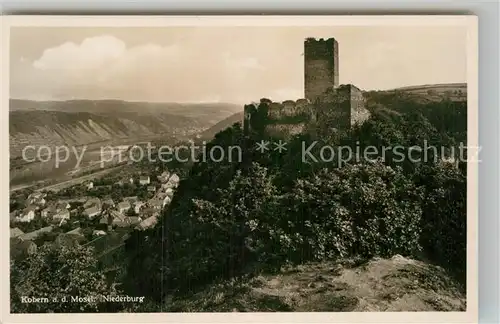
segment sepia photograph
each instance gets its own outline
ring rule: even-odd
[[[9,217],[8,277],[10,314],[197,313],[312,313],[356,313],[433,312],[466,314],[477,309],[476,246],[476,182],[479,147],[477,141],[477,21],[474,16],[314,17],[292,19],[283,17],[188,17],[138,18],[70,17],[54,19],[40,17],[9,20],[4,48],[4,111],[8,107]]]

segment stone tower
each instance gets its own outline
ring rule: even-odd
[[[338,49],[338,42],[333,38],[323,39],[307,38],[304,43],[304,70],[305,92],[305,98],[314,103],[330,88],[337,88],[339,85],[339,72]]]

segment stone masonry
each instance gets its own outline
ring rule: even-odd
[[[333,38],[317,40],[313,38],[307,38],[304,43],[304,83],[305,99],[289,100],[281,102],[274,102],[268,99],[263,99],[258,103],[245,105],[244,127],[245,131],[255,130],[255,118],[265,122],[261,129],[271,135],[283,135],[287,137],[306,132],[311,129],[320,121],[328,120],[329,128],[342,129],[348,129],[354,125],[362,123],[369,118],[370,114],[365,107],[365,101],[362,91],[353,85],[339,85],[339,62],[338,58],[339,52],[338,42]]]

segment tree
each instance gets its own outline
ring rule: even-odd
[[[288,194],[282,208],[286,210],[284,222],[288,223],[290,227],[286,230],[292,241],[289,248],[299,257],[300,262],[312,259],[319,260],[350,256],[390,256],[394,254],[411,255],[421,250],[419,244],[421,209],[421,192],[400,170],[392,168],[381,163],[371,163],[367,164],[349,164],[342,168],[331,171],[325,169],[313,177],[297,181],[296,187]],[[294,238],[294,233],[300,234]]]
[[[247,172],[237,171],[227,188],[218,189],[213,197],[208,199],[199,197],[192,199],[189,208],[188,215],[176,212],[167,218],[167,240],[166,244],[169,272],[167,280],[171,283],[170,287],[175,287],[181,290],[214,278],[237,275],[242,269],[249,266],[256,261],[267,264],[273,261],[272,243],[274,236],[272,229],[275,219],[280,219],[273,207],[278,193],[272,182],[272,178],[267,175],[267,170],[254,163]],[[185,273],[191,273],[188,278]]]
[[[113,285],[108,285],[91,248],[79,246],[72,247],[60,246],[56,248],[51,245],[42,245],[35,253],[22,260],[11,261],[11,312],[16,313],[73,312],[103,312],[112,306],[102,300],[102,296],[117,295],[118,291]],[[47,298],[47,302],[29,303],[21,302],[26,297]],[[70,297],[93,297],[93,300],[86,302],[72,302]]]
[[[462,172],[451,165],[439,164],[421,167],[415,181],[424,184],[426,192],[423,208],[422,222],[421,226],[422,230],[421,242],[427,252],[429,258],[448,269],[461,280],[465,282],[467,263],[467,213],[466,209],[467,197],[467,189],[466,177]]]

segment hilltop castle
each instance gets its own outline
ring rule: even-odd
[[[273,102],[267,99],[261,99],[260,103],[256,104],[244,105],[244,128],[246,132],[260,127],[269,134],[289,136],[306,132],[311,129],[321,121],[327,120],[331,127],[338,129],[349,129],[353,124],[363,123],[370,115],[365,106],[365,101],[361,90],[353,85],[339,85],[339,54],[338,43],[334,38],[322,39],[307,38],[304,42],[304,83],[305,99],[289,100],[281,102]],[[255,119],[264,124],[260,126],[256,125]]]

